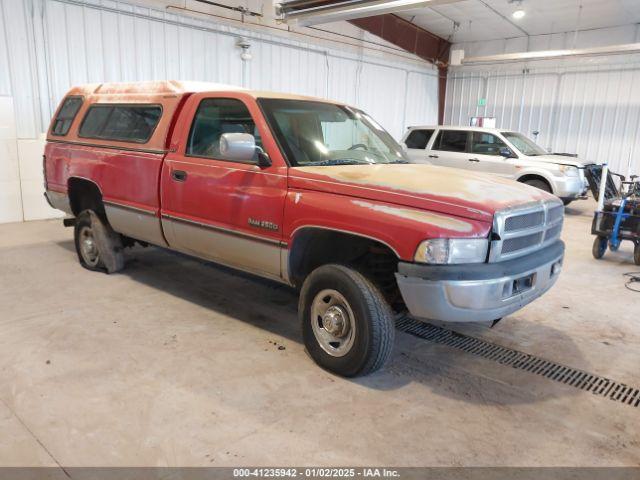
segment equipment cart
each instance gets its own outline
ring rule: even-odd
[[[634,261],[636,265],[640,265],[640,182],[637,175],[631,176],[628,182],[624,176],[610,172],[605,166],[597,165],[586,166],[586,176],[593,194],[598,201],[598,208],[594,214],[592,225],[592,234],[596,236],[594,240],[592,251],[594,258],[599,259],[603,257],[608,247],[612,251],[617,251],[622,241],[627,240],[634,243]],[[620,189],[616,185],[613,176],[620,177]],[[606,184],[602,186],[603,173],[606,179]]]

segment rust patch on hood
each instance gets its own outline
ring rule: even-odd
[[[552,195],[512,180],[486,174],[450,168],[419,164],[380,164],[372,165],[321,166],[292,167],[290,172],[298,178],[336,184],[349,184],[377,191],[428,199],[450,205],[492,214],[497,210],[517,205],[554,198]],[[400,200],[391,203],[402,203]]]
[[[355,205],[395,217],[414,221],[447,230],[462,233],[471,233],[474,229],[473,225],[459,218],[454,217],[421,210],[393,206],[368,202],[360,200],[354,200],[351,202]]]

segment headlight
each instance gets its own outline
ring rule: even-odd
[[[560,165],[559,168],[560,170],[565,176],[570,177],[578,177],[579,175],[579,171],[577,167],[564,165]]]
[[[481,263],[485,261],[488,253],[489,243],[488,239],[432,239],[421,242],[416,251],[414,258],[416,262],[432,264],[452,264]]]

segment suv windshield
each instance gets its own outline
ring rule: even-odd
[[[408,163],[408,159],[399,144],[381,127],[363,112],[349,107],[328,103],[313,101],[263,98],[258,101],[280,145],[283,149],[290,163],[295,166],[309,166],[396,163]]]
[[[525,136],[519,133],[513,132],[502,132],[503,136],[517,148],[523,155],[530,156],[534,156],[547,155],[548,153],[543,149],[531,140]]]

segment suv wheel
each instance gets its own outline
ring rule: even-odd
[[[392,311],[380,291],[366,278],[360,273],[346,266],[332,264],[318,267],[306,279],[301,290],[299,305],[299,314],[302,324],[304,342],[307,350],[311,356],[321,367],[340,375],[350,377],[369,374],[381,368],[390,355],[395,334],[395,328]]]
[[[74,238],[76,250],[80,264],[85,268],[94,271],[104,271],[111,273],[124,269],[124,258],[122,240],[121,236],[116,232],[92,210],[84,210],[77,217],[74,230]]]
[[[545,181],[537,179],[532,179],[524,182],[525,184],[539,189],[549,193],[553,193],[550,187]]]
[[[607,249],[608,241],[606,237],[601,236],[597,236],[594,240],[592,250],[592,254],[595,259],[601,259],[604,255]]]

